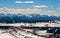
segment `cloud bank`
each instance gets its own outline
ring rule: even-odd
[[[52,15],[56,16],[60,16],[60,13],[57,13],[57,11],[49,10],[46,11],[34,8],[35,9],[26,8],[28,9],[23,9],[11,8],[0,8],[0,13],[9,14],[38,14],[43,15],[47,15],[51,16]]]

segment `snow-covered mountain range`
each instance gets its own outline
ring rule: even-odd
[[[21,14],[6,14],[0,13],[0,22],[5,22],[9,23],[16,22],[44,22],[53,21],[57,20],[60,21],[60,16],[50,16],[46,15],[34,14],[25,14],[27,15]]]

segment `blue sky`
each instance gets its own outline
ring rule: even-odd
[[[30,7],[28,8],[33,8],[34,5],[46,5],[51,8],[52,6],[54,8],[59,7],[60,3],[60,0],[0,0],[0,7],[5,7],[14,8],[25,8]],[[22,3],[24,4],[20,3],[22,4],[17,4],[16,1],[23,1],[21,2],[29,1],[33,1],[35,3],[31,4],[26,4]],[[26,7],[24,7],[24,6],[25,6]]]
[[[0,8],[6,8],[4,7],[9,8],[19,8],[24,9],[28,8],[33,9],[35,8],[43,11],[54,12],[55,11],[55,16],[56,14],[60,15],[60,0],[0,0]],[[54,13],[50,13],[53,14],[54,14]],[[44,12],[44,14],[45,14],[45,13]]]

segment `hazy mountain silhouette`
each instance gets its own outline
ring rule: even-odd
[[[22,15],[24,14],[2,14],[1,12],[0,17],[0,22],[12,23],[15,22],[31,22],[29,23],[38,22],[44,22],[53,21],[57,20],[60,21],[60,16],[50,16],[46,15],[34,14]]]

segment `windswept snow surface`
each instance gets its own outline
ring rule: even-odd
[[[42,37],[34,34],[30,32],[25,31],[27,30],[22,29],[18,28],[20,29],[16,28],[11,28],[13,29],[10,28],[8,29],[0,29],[0,38],[30,38],[28,37],[33,38],[44,38],[46,37]],[[40,22],[36,23],[14,23],[10,24],[12,23],[8,24],[4,23],[0,23],[0,26],[13,26],[16,27],[14,26],[18,27],[22,27],[20,26],[24,27],[22,26],[26,27],[24,26],[33,27],[60,27],[60,22],[58,23],[53,23],[43,22]],[[45,31],[36,31],[35,30],[36,34],[43,35],[49,35],[49,33],[46,33],[46,29]],[[29,30],[29,29],[28,28],[28,30]],[[41,33],[40,34],[40,32],[41,32]]]
[[[0,23],[0,26],[14,26],[18,27],[19,26],[23,26],[34,27],[60,27],[60,21],[59,23],[55,23],[43,22],[40,22],[36,23],[14,23],[10,24],[12,23],[8,24],[4,23]]]
[[[0,38],[43,38],[45,37],[40,37],[31,33],[29,33],[25,31],[21,30],[18,30],[14,29],[18,32],[15,32],[11,29],[7,30],[0,30]]]

